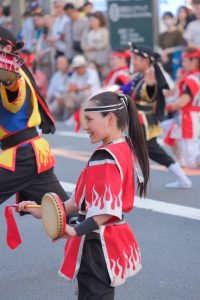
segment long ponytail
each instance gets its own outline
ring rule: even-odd
[[[143,183],[138,181],[138,185],[139,195],[141,197],[146,195],[148,181],[149,179],[149,166],[148,151],[146,141],[144,136],[144,132],[140,123],[136,106],[133,102],[130,97],[126,96],[128,100],[127,106],[128,116],[128,127],[129,135],[130,139],[129,144],[137,158],[143,174],[144,179]]]
[[[129,136],[127,139],[129,145],[133,152],[133,156],[135,156],[140,166],[144,179],[143,183],[138,180],[138,188],[140,197],[141,197],[146,195],[147,187],[149,176],[149,165],[147,145],[145,140],[144,133],[141,126],[139,121],[137,109],[135,105],[132,101],[130,97],[123,95],[118,95],[117,93],[109,92],[102,92],[90,98],[90,101],[95,101],[97,106],[105,107],[109,105],[113,106],[118,105],[123,109],[118,109],[112,110],[117,119],[117,124],[118,128],[124,131],[128,124]],[[101,113],[104,117],[110,112],[105,110]]]

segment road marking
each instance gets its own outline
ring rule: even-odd
[[[78,153],[80,152],[66,150],[62,149],[54,148],[52,150],[55,155],[63,157],[72,159],[80,161],[87,162],[90,156],[90,155],[85,156],[81,154]]]
[[[56,135],[65,136],[79,138],[85,138],[89,139],[89,135],[86,133],[82,132],[66,131],[56,131]]]
[[[196,220],[200,220],[200,209],[195,208],[187,206],[179,205],[151,199],[148,198],[144,199],[140,199],[140,198],[136,196],[135,199],[134,206],[138,208],[144,209],[151,210],[155,212],[171,215],[187,218]],[[76,185],[72,183],[65,182],[61,182],[61,184],[65,191],[69,192],[73,192],[74,190]]]

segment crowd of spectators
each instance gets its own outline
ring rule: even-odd
[[[52,14],[45,14],[37,1],[31,2],[23,15],[23,24],[18,35],[19,40],[23,39],[25,43],[25,47],[23,51],[30,56],[32,61],[30,65],[31,70],[46,99],[53,114],[59,120],[66,120],[78,110],[83,101],[99,89],[105,86],[112,86],[116,84],[123,84],[127,82],[131,76],[129,70],[130,53],[121,49],[117,49],[111,50],[108,25],[106,15],[99,11],[94,11],[91,1],[86,1],[82,7],[77,7],[73,3],[60,0],[53,1],[53,9]],[[200,0],[193,0],[193,8],[182,6],[178,8],[177,15],[174,15],[170,12],[165,12],[162,17],[162,21],[165,27],[164,32],[160,33],[158,39],[158,51],[161,56],[161,61],[166,72],[175,81],[177,77],[177,71],[181,65],[182,52],[186,46],[200,47]],[[0,9],[0,21],[6,18],[1,15],[1,6]]]

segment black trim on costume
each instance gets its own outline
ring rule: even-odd
[[[2,150],[6,150],[7,149],[15,146],[30,139],[38,136],[38,133],[35,127],[31,128],[27,128],[16,133],[8,137],[1,140],[1,148]]]
[[[99,228],[99,227],[93,218],[94,217],[90,217],[86,219],[82,222],[74,227],[75,230],[77,235],[77,236],[81,237],[80,236],[88,234],[95,230],[98,230]]]

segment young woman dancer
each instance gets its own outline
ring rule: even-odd
[[[86,121],[85,130],[89,133],[92,144],[102,142],[102,145],[95,150],[79,177],[76,187],[75,192],[69,200],[64,203],[67,216],[75,211],[79,212],[78,221],[75,226],[66,225],[66,232],[67,240],[64,258],[60,271],[62,276],[72,279],[77,275],[79,290],[77,299],[100,299],[109,300],[114,299],[114,288],[125,282],[126,278],[135,275],[141,268],[141,259],[139,247],[132,231],[124,219],[124,214],[132,211],[134,203],[135,187],[135,175],[136,173],[139,196],[145,195],[149,176],[149,166],[147,148],[143,132],[138,117],[137,109],[128,96],[118,94],[111,92],[104,92],[94,96],[87,101],[84,109]],[[26,201],[19,208],[27,210],[37,217],[41,216],[39,209],[25,209]]]

